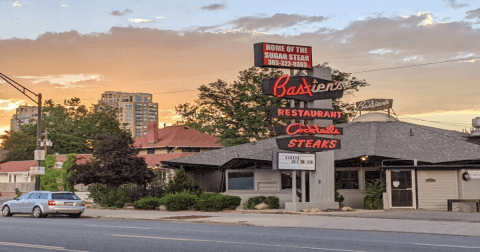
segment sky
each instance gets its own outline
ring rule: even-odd
[[[153,93],[153,101],[159,103],[159,123],[172,124],[176,119],[175,106],[197,99],[199,86],[221,79],[232,83],[241,71],[253,66],[253,44],[261,42],[312,46],[314,65],[326,62],[333,67],[368,82],[370,86],[342,99],[352,102],[374,98],[393,99],[393,110],[402,121],[459,131],[470,128],[472,119],[480,115],[480,0],[390,1],[325,1],[321,0],[283,1],[208,1],[159,1],[138,0],[134,1],[44,0],[0,0],[0,72],[44,97],[58,102],[77,96],[88,105],[96,103],[104,91],[113,91]],[[4,81],[0,81],[0,133],[10,128],[10,121],[18,104],[35,104]]]

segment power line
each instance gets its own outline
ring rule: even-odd
[[[458,123],[444,122],[434,121],[421,119],[408,117],[400,115],[398,115],[404,119],[411,120],[415,120],[427,122],[441,124],[450,126],[459,127],[467,127],[472,125],[462,123]]]
[[[406,68],[422,66],[431,65],[441,64],[445,63],[463,61],[476,59],[480,59],[480,56],[475,56],[477,57],[473,57],[458,59],[449,60],[445,61],[433,62],[429,63],[419,64],[404,66],[394,67],[378,69],[361,71],[353,72],[351,73],[353,74],[358,73],[362,73],[379,71],[390,70]]]

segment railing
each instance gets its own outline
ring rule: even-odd
[[[20,192],[29,192],[35,190],[35,182],[4,182],[0,183],[0,192],[15,192],[15,189],[18,188]]]

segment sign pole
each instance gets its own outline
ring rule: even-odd
[[[297,191],[297,181],[296,177],[297,175],[295,170],[293,171],[292,172],[292,202],[298,202]],[[290,101],[290,108],[295,108],[295,101],[296,100],[292,99]],[[293,76],[294,74],[294,69],[290,69],[290,75]],[[295,119],[293,119],[292,118],[291,123],[295,123]]]
[[[38,100],[37,104],[38,106],[37,125],[37,133],[36,146],[36,150],[42,150],[41,144],[41,140],[42,120],[42,96],[40,92],[38,95]],[[40,175],[36,175],[35,180],[35,189],[36,191],[40,190]],[[37,160],[37,167],[40,167],[41,165],[41,161],[39,160]]]

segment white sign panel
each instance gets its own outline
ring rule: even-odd
[[[45,167],[30,167],[30,174],[35,175],[45,175]]]
[[[468,173],[471,179],[480,179],[480,170],[468,170]]]
[[[281,170],[309,170],[314,171],[315,169],[315,154],[309,154],[289,153],[278,153],[279,156],[278,161],[278,169]]]
[[[45,160],[45,151],[43,150],[35,150],[34,153],[34,160],[38,161],[39,160]]]

